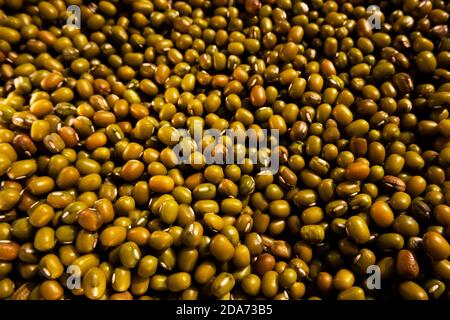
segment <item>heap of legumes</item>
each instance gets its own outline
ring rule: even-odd
[[[0,0],[0,299],[24,300],[97,299],[181,299],[185,300],[300,299],[360,300],[365,299],[450,299],[450,70],[449,2],[445,0],[123,0],[97,1],[75,0]]]

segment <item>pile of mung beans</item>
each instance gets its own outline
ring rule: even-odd
[[[381,299],[450,300],[450,70],[449,2],[445,0],[113,0],[107,1],[65,0],[0,0],[0,299],[25,300],[95,299],[109,300],[153,299],[214,300],[274,299],[279,300],[311,299],[346,300]],[[276,152],[280,167],[273,173],[260,170],[265,164],[251,160],[247,147],[223,136],[219,140],[206,133],[208,129],[261,132],[265,128],[279,131],[279,145],[265,154]],[[208,164],[190,136],[176,136],[181,128],[192,134],[196,124],[205,130],[200,145],[217,144],[216,155],[224,155],[228,145],[245,153],[242,163]],[[179,141],[188,144],[193,163],[179,163],[173,148]],[[79,8],[81,29],[68,22],[75,21],[70,5]]]

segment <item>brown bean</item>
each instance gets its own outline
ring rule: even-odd
[[[416,258],[412,252],[406,249],[403,249],[398,252],[396,259],[396,268],[397,272],[400,276],[409,280],[412,280],[418,277],[419,273],[419,266]]]
[[[261,276],[265,273],[273,269],[275,265],[275,259],[271,254],[265,253],[259,256],[254,264],[254,267],[255,273]]]
[[[94,232],[98,230],[102,225],[103,223],[103,219],[99,212],[95,210],[89,208],[82,210],[79,214],[78,218],[78,222],[82,228],[83,228],[89,231]]]
[[[0,241],[0,261],[11,261],[15,260],[18,256],[20,248],[20,245],[15,242],[7,240],[4,240]]]
[[[389,175],[387,175],[383,177],[382,181],[386,189],[391,190],[394,192],[398,191],[401,192],[405,191],[406,187],[406,186],[405,182],[401,179],[397,177]]]
[[[266,93],[263,87],[258,85],[256,85],[251,89],[250,96],[250,103],[256,107],[262,107],[265,105],[266,99]]]
[[[353,181],[358,180],[362,180],[368,177],[370,172],[370,169],[368,165],[362,162],[355,162],[350,165],[346,168],[345,175],[347,179]]]
[[[442,260],[448,258],[450,254],[450,246],[447,240],[442,236],[438,233],[433,231],[428,231],[423,237],[423,244],[426,251],[428,255],[430,255],[433,259],[438,260]]]

